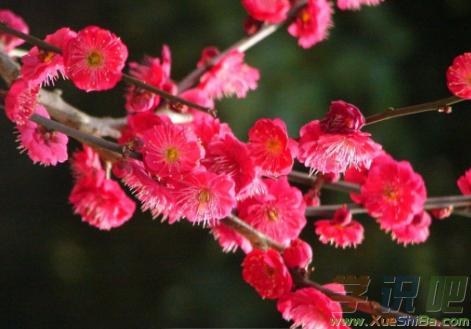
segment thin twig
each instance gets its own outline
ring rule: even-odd
[[[348,182],[342,181],[331,183],[325,183],[321,186],[330,190],[351,193],[360,193],[360,186],[356,184]],[[297,171],[293,170],[288,176],[290,182],[300,184],[307,186],[313,186],[317,178],[301,171]]]
[[[383,121],[389,120],[395,118],[426,112],[438,111],[442,110],[446,113],[446,109],[455,104],[465,101],[464,99],[459,98],[455,96],[451,96],[446,98],[435,101],[425,103],[416,105],[408,106],[396,109],[392,108],[389,109],[384,112],[372,115],[366,118],[366,125],[369,125]]]
[[[307,4],[308,0],[298,0],[292,7],[288,14],[288,18],[284,22],[277,24],[264,24],[257,32],[250,36],[243,38],[229,47],[217,56],[213,58],[204,65],[194,70],[183,78],[178,85],[178,90],[180,93],[196,85],[199,79],[206,71],[217,63],[228,53],[234,50],[237,50],[241,52],[245,52],[275,32],[284,25],[292,21],[297,15],[300,10]]]
[[[137,159],[141,159],[140,154],[131,151],[126,149],[126,147],[110,141],[91,135],[85,133],[81,131],[53,120],[47,118],[37,114],[32,114],[31,121],[35,122],[49,129],[61,132],[68,136],[77,140],[81,142],[107,150],[121,155],[125,155]]]
[[[455,196],[451,196],[437,197],[428,198],[424,205],[424,209],[429,210],[450,207],[448,206],[453,206],[455,208],[465,208],[471,206],[471,195],[459,195]],[[316,207],[308,207],[306,210],[306,217],[323,216],[328,216],[333,214],[337,210],[346,205],[352,214],[367,214],[368,210],[356,204],[348,203],[350,204],[339,204],[327,205]]]

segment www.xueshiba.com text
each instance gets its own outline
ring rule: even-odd
[[[470,327],[470,318],[444,318],[439,321],[425,315],[413,316],[400,316],[396,317],[374,316],[374,314],[370,320],[363,318],[353,318],[331,319],[331,325],[334,327],[346,326],[353,327],[435,327]]]

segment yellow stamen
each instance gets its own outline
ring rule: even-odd
[[[50,63],[51,62],[53,57],[54,57],[55,53],[51,52],[41,51],[39,56],[42,61],[42,62],[46,63]]]
[[[302,11],[302,12],[300,17],[302,22],[304,23],[308,23],[311,19],[311,14],[306,10]]]
[[[198,197],[198,201],[201,203],[199,204],[205,204],[209,202],[211,197],[211,195],[208,190],[203,190],[199,193]]]
[[[399,193],[397,189],[392,186],[386,186],[384,189],[383,193],[386,198],[390,201],[397,201],[399,197]]]
[[[267,213],[268,218],[272,221],[277,221],[279,217],[278,212],[276,211],[277,210],[272,208],[268,210]]]
[[[278,155],[280,154],[282,150],[282,146],[280,141],[281,140],[273,138],[275,139],[269,139],[265,144],[268,151],[270,153],[274,155]]]
[[[100,53],[96,51],[92,51],[87,57],[87,62],[90,67],[96,67],[94,68],[101,66],[103,63],[103,57]]]
[[[179,158],[179,153],[177,149],[173,147],[169,148],[165,151],[165,159],[168,161],[166,162],[172,163],[176,162]]]

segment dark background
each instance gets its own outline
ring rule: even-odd
[[[34,167],[27,156],[18,154],[12,125],[2,116],[0,125],[3,136],[0,140],[0,328],[148,328],[171,327],[287,327],[272,302],[260,299],[253,290],[242,281],[240,274],[241,254],[224,255],[207,231],[184,223],[171,226],[151,220],[149,215],[137,212],[132,220],[121,228],[108,232],[101,232],[82,223],[72,212],[67,200],[72,184],[67,164],[54,168]],[[305,122],[323,115],[332,99],[343,99],[358,105],[366,115],[382,111],[387,107],[415,104],[448,96],[444,73],[455,56],[471,49],[471,2],[467,0],[387,0],[384,5],[355,12],[336,12],[335,26],[328,41],[308,50],[302,50],[285,31],[281,31],[248,52],[247,62],[260,69],[262,77],[258,89],[243,100],[225,100],[218,105],[222,118],[230,123],[240,138],[245,139],[247,130],[258,117],[279,117],[286,121],[293,137]],[[245,14],[238,0],[197,0],[31,1],[11,0],[1,2],[1,8],[9,8],[25,18],[34,34],[42,36],[66,25],[76,29],[93,24],[111,29],[128,44],[131,60],[139,60],[144,54],[159,55],[162,43],[169,44],[173,52],[173,79],[179,80],[194,67],[202,48],[211,44],[225,48],[243,35],[242,24]],[[329,282],[339,274],[370,275],[373,281],[367,296],[379,300],[384,275],[415,275],[423,277],[417,304],[417,313],[424,313],[429,279],[433,275],[469,275],[471,267],[469,260],[471,219],[458,217],[432,224],[430,239],[422,245],[405,248],[392,242],[371,219],[363,217],[367,240],[355,250],[338,250],[315,241],[311,222],[302,236],[314,245],[315,281]],[[398,159],[408,159],[426,180],[430,195],[458,194],[455,181],[471,164],[470,132],[471,114],[468,103],[456,107],[452,115],[432,113],[381,123],[368,129],[383,146]],[[70,83],[59,83],[68,101],[93,114],[124,115],[123,85],[111,92],[86,94],[71,88]],[[325,201],[334,202],[347,199],[330,193]],[[463,316],[471,317],[468,292]]]

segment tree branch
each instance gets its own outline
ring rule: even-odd
[[[307,271],[301,270],[293,270],[291,273],[296,287],[299,288],[309,287],[314,288],[322,292],[334,300],[339,301],[342,305],[346,305],[355,310],[358,310],[364,313],[372,315],[398,318],[401,317],[414,317],[414,315],[388,309],[377,302],[350,295],[343,295],[326,288],[320,284],[309,279]],[[223,220],[224,224],[229,226],[248,239],[255,247],[263,249],[271,248],[280,252],[284,251],[285,247],[259,231],[236,216],[232,215]],[[424,327],[428,329],[433,327]]]
[[[67,102],[62,98],[61,91],[57,89],[53,91],[41,89],[39,97],[39,102],[45,106],[51,116],[58,121],[78,129],[88,134],[106,137],[119,138],[121,134],[120,129],[126,123],[125,118],[114,118],[106,117],[100,118],[89,115],[79,110]],[[19,65],[4,52],[0,51],[0,75],[9,86],[20,74]]]
[[[344,181],[339,181],[332,183],[323,183],[322,187],[330,190],[351,193],[360,193],[360,186],[356,184]],[[315,176],[312,176],[307,173],[302,172],[293,170],[288,176],[290,182],[299,184],[307,186],[313,186],[317,179]]]
[[[125,123],[124,119],[102,118],[95,118],[84,113],[64,101],[59,92],[50,92],[41,90],[40,102],[46,106],[51,116],[60,122],[54,121],[35,114],[30,119],[46,128],[59,131],[80,141],[123,155],[141,159],[140,154],[130,151],[118,144],[95,136],[109,136],[115,138],[120,137],[119,128]],[[332,298],[356,307],[362,312],[375,315],[412,316],[408,314],[399,312],[390,312],[378,303],[351,296],[340,295],[308,279],[304,273],[298,272],[292,272],[297,287],[314,287]],[[234,49],[244,52],[279,29],[284,24],[265,25],[255,34],[241,40],[229,48],[205,66],[195,70],[185,77],[179,84],[179,92],[183,91],[194,85],[204,72],[218,61],[225,54]],[[254,246],[262,248],[272,248],[279,251],[284,251],[284,246],[278,243],[235,216],[229,216],[223,222],[246,237]],[[453,96],[444,100],[393,110],[371,116],[367,120],[368,124],[375,123],[397,117],[428,111],[434,111],[462,101]],[[211,110],[166,93],[124,73],[123,80],[138,87],[155,93],[167,99],[199,109],[210,112]],[[18,75],[18,67],[15,62],[4,53],[0,53],[0,74],[9,85]],[[29,43],[49,51],[60,52],[59,48],[53,46],[33,36],[24,34],[0,23],[0,30],[21,38]],[[469,205],[471,201],[471,196],[451,196],[453,197],[429,198],[425,207],[439,207],[453,205]],[[350,192],[359,192],[359,186],[345,182],[325,184],[326,188]],[[291,181],[308,185],[314,184],[315,178],[301,172],[293,172],[290,176]],[[293,7],[289,15],[288,22],[295,17],[300,8],[306,4],[308,0],[300,0]],[[308,209],[313,215],[317,210],[332,211],[341,205],[332,205]],[[365,209],[355,205],[349,205],[354,212],[359,213]]]
[[[175,103],[183,104],[188,106],[210,114],[215,115],[217,110],[213,109],[210,109],[195,103],[186,100],[177,96],[168,93],[131,76],[125,73],[122,73],[122,79],[127,83],[135,86],[142,89],[149,91]],[[50,51],[56,53],[62,53],[61,49],[42,40],[32,35],[24,33],[9,27],[3,23],[0,23],[0,30],[6,33],[11,34],[19,38],[24,40],[28,43],[32,45],[36,46],[42,49]]]
[[[424,210],[429,210],[441,208],[445,208],[451,206],[455,208],[466,208],[471,206],[471,195],[459,195],[455,196],[436,197],[428,198],[424,206]],[[356,204],[350,203],[348,204],[341,204],[327,205],[316,207],[308,207],[306,210],[306,217],[323,216],[330,216],[337,210],[341,208],[346,205],[353,215],[358,214],[367,214],[368,210]]]
[[[118,144],[95,136],[90,135],[68,126],[33,113],[31,120],[38,123],[51,130],[56,130],[82,142],[96,146],[109,151],[129,157],[141,160],[142,156],[138,153],[128,149],[124,146]],[[427,210],[452,206],[457,208],[468,207],[471,205],[471,195],[460,195],[456,196],[435,197],[427,199],[424,208]],[[316,207],[307,207],[306,214],[307,217],[318,216],[329,216],[345,204],[335,204],[333,205],[327,205]],[[347,204],[347,206],[353,214],[366,214],[367,210],[356,204]],[[349,186],[349,183],[341,182],[347,185],[351,192],[358,192],[358,187]],[[337,189],[336,183],[332,183],[330,188]]]
[[[370,116],[366,118],[366,126],[376,123],[404,116],[407,116],[420,113],[436,111],[440,111],[447,112],[447,109],[452,105],[465,101],[464,99],[459,98],[455,96],[451,96],[446,98],[421,104],[409,106],[404,107],[395,109],[391,108],[381,113],[375,114]]]

